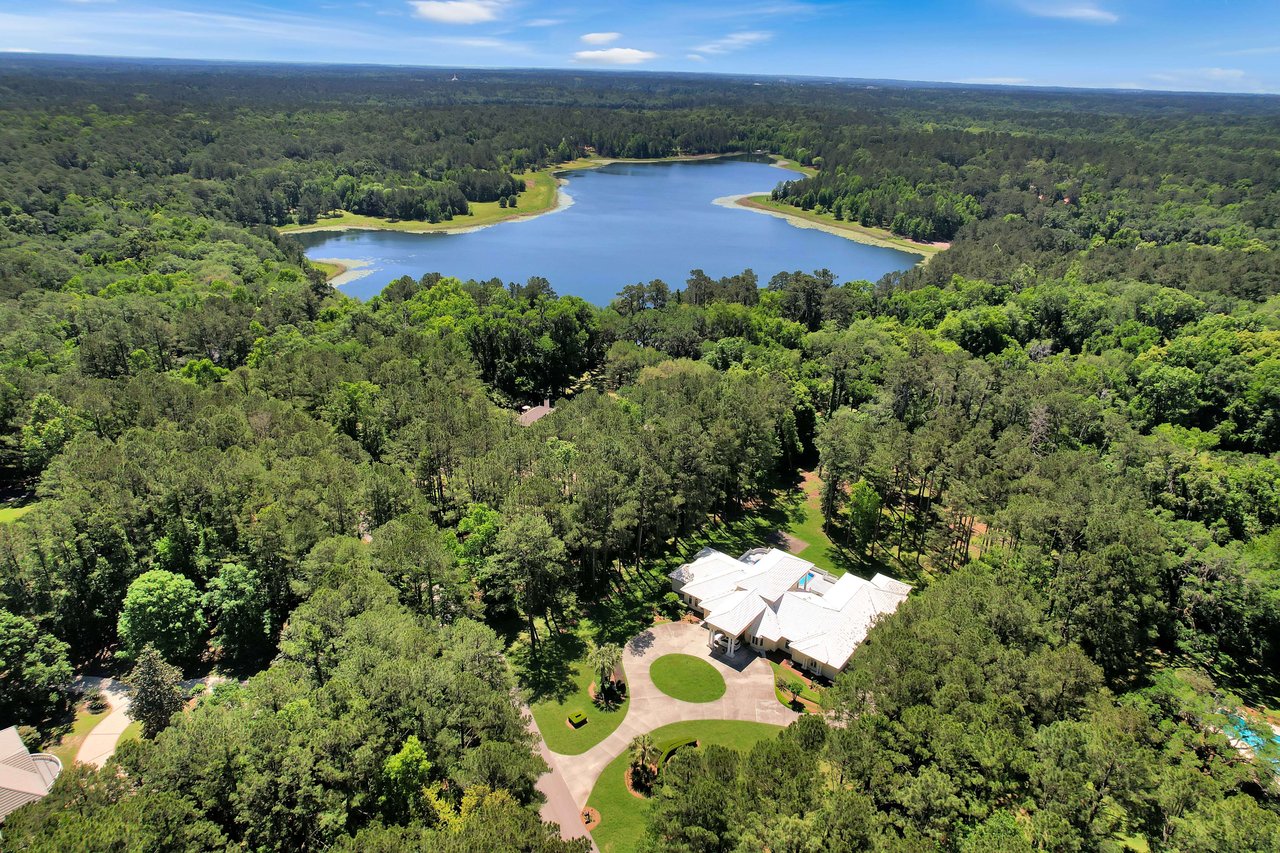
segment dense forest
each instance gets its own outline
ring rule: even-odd
[[[663,771],[643,843],[659,851],[1088,850],[1140,843],[1164,851],[1280,850],[1280,806],[1272,745],[1241,751],[1245,707],[1277,707],[1280,598],[1280,99],[940,88],[688,76],[442,71],[83,62],[4,56],[0,74],[0,472],[21,517],[0,525],[0,724],[18,723],[33,747],[56,735],[68,715],[72,669],[228,674],[184,714],[167,709],[103,771],[69,767],[49,796],[6,820],[0,850],[584,850],[538,819],[535,780],[545,768],[511,695],[526,686],[513,658],[537,659],[558,634],[591,620],[604,640],[625,640],[632,625],[600,618],[617,597],[709,525],[765,513],[805,468],[821,474],[823,523],[858,572],[884,570],[916,585],[911,599],[875,629],[813,715],[743,755],[717,747],[680,752]],[[953,244],[925,265],[875,282],[841,282],[824,269],[633,284],[606,307],[554,293],[555,282],[461,281],[427,269],[363,304],[336,292],[275,227],[333,210],[440,220],[520,190],[520,174],[586,154],[637,157],[766,150],[815,167],[817,175],[779,184],[774,198],[825,215]],[[559,401],[552,415],[522,429],[514,411],[552,388]],[[651,607],[672,607],[656,584]]]

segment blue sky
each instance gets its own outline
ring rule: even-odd
[[[969,0],[904,2],[807,0],[696,0],[689,2],[606,3],[565,0],[223,0],[0,0],[0,50],[189,58],[405,64],[456,67],[541,67],[670,70],[1075,86],[1280,93],[1280,0]]]

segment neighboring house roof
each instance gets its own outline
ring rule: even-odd
[[[524,410],[518,417],[518,421],[521,426],[527,426],[532,424],[554,411],[549,400],[544,400],[543,404]]]
[[[41,753],[31,754],[21,740],[16,727],[12,726],[0,731],[0,821],[21,806],[40,799],[48,793],[62,768],[61,762],[54,756]]]
[[[748,552],[738,561],[720,552],[704,549],[695,560],[669,574],[672,580],[682,585],[681,591],[698,599],[706,615],[706,625],[729,636],[739,636],[750,627],[754,635],[772,642],[786,640],[791,648],[836,669],[842,669],[879,616],[895,611],[911,590],[911,586],[878,573],[871,581],[848,573],[835,580],[805,560],[776,549]]]

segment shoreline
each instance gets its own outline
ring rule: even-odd
[[[394,220],[381,220],[374,222],[339,222],[331,224],[321,221],[303,226],[289,225],[276,227],[281,234],[299,234],[323,232],[370,231],[390,231],[419,234],[457,234],[470,233],[497,225],[522,221],[558,212],[572,206],[574,200],[563,188],[568,182],[560,175],[581,171],[600,168],[613,164],[649,164],[704,161],[749,154],[753,151],[689,155],[677,155],[661,158],[580,158],[538,171],[532,174],[545,174],[552,179],[554,194],[552,203],[541,209],[513,213],[482,224],[452,224]],[[805,175],[811,174],[805,168],[778,155],[768,154],[772,161],[771,166]]]
[[[760,202],[761,198],[768,198],[768,192],[756,192],[725,196],[714,200],[713,204],[738,209],[742,209],[782,219],[796,227],[814,229],[860,243],[899,251],[920,256],[917,265],[928,263],[931,258],[949,247],[950,243],[918,243],[879,229],[873,229],[856,224],[824,220],[798,209],[794,212],[777,209]]]
[[[372,262],[366,260],[345,258],[317,258],[310,260],[314,263],[334,267],[335,271],[326,280],[330,286],[337,288],[369,275],[373,272],[372,268]]]

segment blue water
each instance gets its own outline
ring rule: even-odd
[[[1236,715],[1229,715],[1232,732],[1237,739],[1245,743],[1257,754],[1267,745],[1268,741],[1261,737],[1247,725],[1243,718]],[[1268,757],[1266,760],[1271,764],[1276,771],[1280,771],[1280,759]],[[1273,749],[1280,747],[1280,736],[1275,736],[1268,740]],[[1275,755],[1274,751],[1270,751],[1268,755]]]
[[[815,573],[811,572],[805,575],[802,579],[800,585],[801,588],[806,588],[811,580],[815,577]]]
[[[533,275],[546,277],[558,293],[578,295],[600,306],[608,303],[624,285],[661,278],[674,288],[682,288],[691,269],[700,268],[716,279],[752,267],[763,285],[778,271],[830,269],[840,281],[871,279],[915,265],[920,256],[897,250],[865,245],[814,229],[798,228],[777,217],[713,204],[715,199],[730,195],[764,192],[795,175],[765,163],[738,158],[677,163],[619,164],[565,175],[572,205],[557,212],[459,234],[413,234],[385,231],[314,232],[296,235],[310,258],[358,259],[367,262],[367,274],[340,287],[345,293],[362,299],[374,296],[395,278],[437,272],[455,277],[523,282]]]

